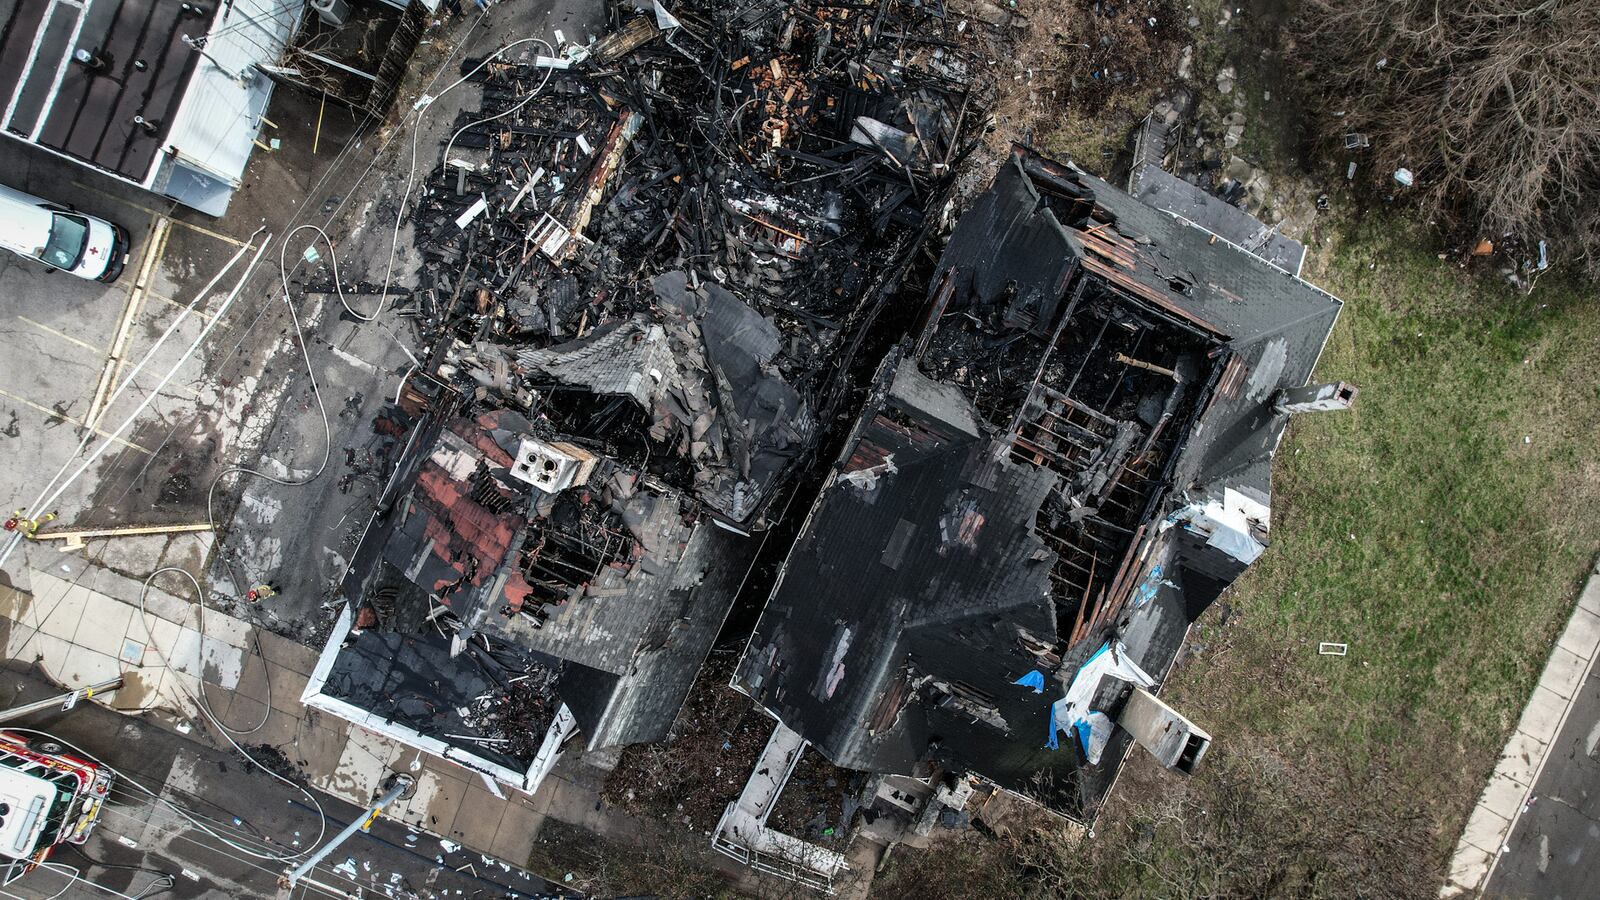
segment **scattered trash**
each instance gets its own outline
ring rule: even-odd
[[[1347,655],[1348,647],[1346,643],[1329,642],[1321,642],[1318,646],[1318,651],[1319,655],[1333,656],[1343,656]]]
[[[1412,186],[1414,182],[1414,174],[1407,168],[1402,167],[1398,169],[1393,173],[1393,177],[1396,182],[1403,186],[1408,187]]]

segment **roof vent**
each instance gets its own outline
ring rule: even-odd
[[[511,472],[514,477],[548,493],[555,493],[570,487],[586,484],[596,464],[596,457],[587,451],[570,443],[560,442],[546,443],[526,438],[521,441]]]

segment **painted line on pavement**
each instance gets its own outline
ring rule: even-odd
[[[144,447],[121,438],[101,429],[88,426],[81,420],[75,417],[63,414],[53,409],[41,405],[22,397],[0,389],[0,395],[21,404],[52,417],[83,427],[89,427],[95,434],[108,438],[114,442],[147,455],[154,455],[151,451]]]
[[[17,319],[45,333],[69,342],[91,351],[99,355],[106,354],[106,348],[96,346],[24,316],[18,315]]]
[[[153,224],[136,281],[130,292],[85,420],[93,427],[99,420],[122,366],[122,357],[135,319],[140,308],[154,268],[164,251],[171,220],[158,215]]]
[[[172,298],[153,292],[146,291],[146,299],[153,299],[162,302],[180,310],[187,309],[188,305]],[[212,320],[214,316],[208,313],[202,311],[197,307],[189,314],[199,317],[208,322]]]
[[[195,224],[176,219],[171,219],[172,224],[220,241],[239,247],[249,246],[247,242],[220,233]],[[132,208],[137,209],[158,217],[163,217],[167,215],[156,210],[115,195],[81,182],[73,181],[72,185],[100,194]]]

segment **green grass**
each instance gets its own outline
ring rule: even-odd
[[[1590,293],[1545,281],[1530,298],[1511,293],[1489,277],[1473,280],[1436,258],[1425,235],[1383,219],[1367,221],[1318,280],[1347,303],[1318,369],[1317,380],[1349,380],[1362,388],[1355,411],[1302,417],[1283,442],[1274,472],[1273,547],[1226,597],[1235,614],[1219,633],[1215,614],[1204,619],[1195,639],[1211,646],[1179,670],[1167,689],[1225,744],[1250,741],[1289,758],[1311,760],[1357,785],[1381,772],[1418,792],[1441,863],[1521,711],[1600,542],[1600,310]],[[1347,657],[1318,657],[1318,641],[1347,642]]]
[[[1589,291],[1545,281],[1530,298],[1513,294],[1491,277],[1471,278],[1438,259],[1426,234],[1387,218],[1328,226],[1342,238],[1335,262],[1312,278],[1346,300],[1319,367],[1318,380],[1349,380],[1362,388],[1355,410],[1298,417],[1282,444],[1275,464],[1272,546],[1196,625],[1187,655],[1166,683],[1165,696],[1215,736],[1211,754],[1192,780],[1165,772],[1136,750],[1097,825],[1097,836],[1075,850],[1048,836],[1001,841],[967,840],[953,853],[900,850],[873,887],[879,897],[917,897],[930,881],[991,883],[1004,872],[1012,882],[961,896],[1111,897],[1312,896],[1421,897],[1436,893],[1455,842],[1563,626],[1600,540],[1600,308]],[[1319,641],[1348,642],[1346,657],[1318,656]]]

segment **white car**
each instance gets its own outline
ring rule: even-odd
[[[0,184],[0,246],[26,257],[83,278],[109,283],[121,274],[128,260],[129,238],[126,229],[100,218],[80,213]]]

